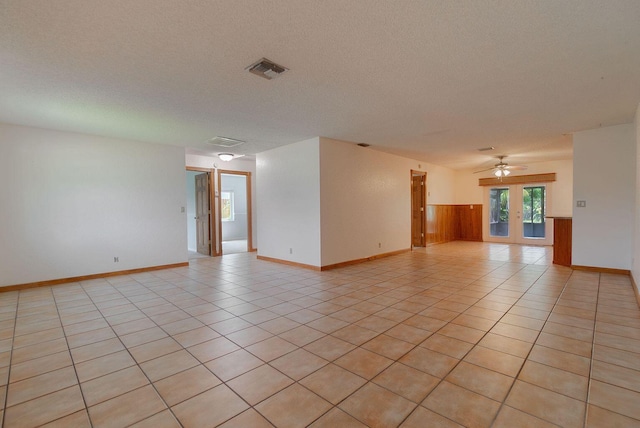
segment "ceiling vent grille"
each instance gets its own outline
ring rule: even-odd
[[[217,136],[207,141],[207,143],[221,147],[228,148],[235,147],[245,143],[245,141],[235,139],[226,137]]]
[[[288,68],[284,67],[273,62],[263,57],[262,59],[254,63],[245,69],[252,73],[268,80],[271,80],[275,78],[289,70]]]

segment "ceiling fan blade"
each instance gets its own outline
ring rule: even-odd
[[[526,170],[527,168],[526,166],[516,165],[505,166],[504,169],[515,170]]]
[[[490,167],[492,168],[489,168],[473,172],[475,175],[475,173],[479,173],[489,171],[496,169],[495,167]]]

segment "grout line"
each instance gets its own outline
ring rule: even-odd
[[[591,390],[593,367],[593,363],[595,350],[596,334],[598,311],[598,305],[600,297],[601,281],[601,275],[602,274],[598,273],[598,285],[597,290],[595,311],[593,325],[592,343],[591,350],[591,355],[589,365],[589,372],[587,390],[587,395],[585,403],[585,411],[583,423],[583,427],[587,426],[588,417],[589,409],[589,403],[591,394]]]

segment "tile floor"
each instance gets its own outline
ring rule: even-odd
[[[322,273],[257,260],[251,253],[193,260],[189,267],[0,294],[0,397],[4,404],[1,417],[5,427],[39,426],[76,427],[203,427],[210,426],[237,427],[460,427],[587,427],[640,426],[640,313],[628,277],[575,271],[550,264],[550,248],[455,242]]]

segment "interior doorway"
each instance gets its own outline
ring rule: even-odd
[[[412,235],[411,237],[412,247],[424,247],[426,242],[426,172],[417,171],[411,170],[411,225]]]
[[[252,251],[251,193],[251,173],[238,171],[218,170],[217,189],[218,207],[216,211],[218,215],[219,239],[219,246],[222,254],[231,254]]]

